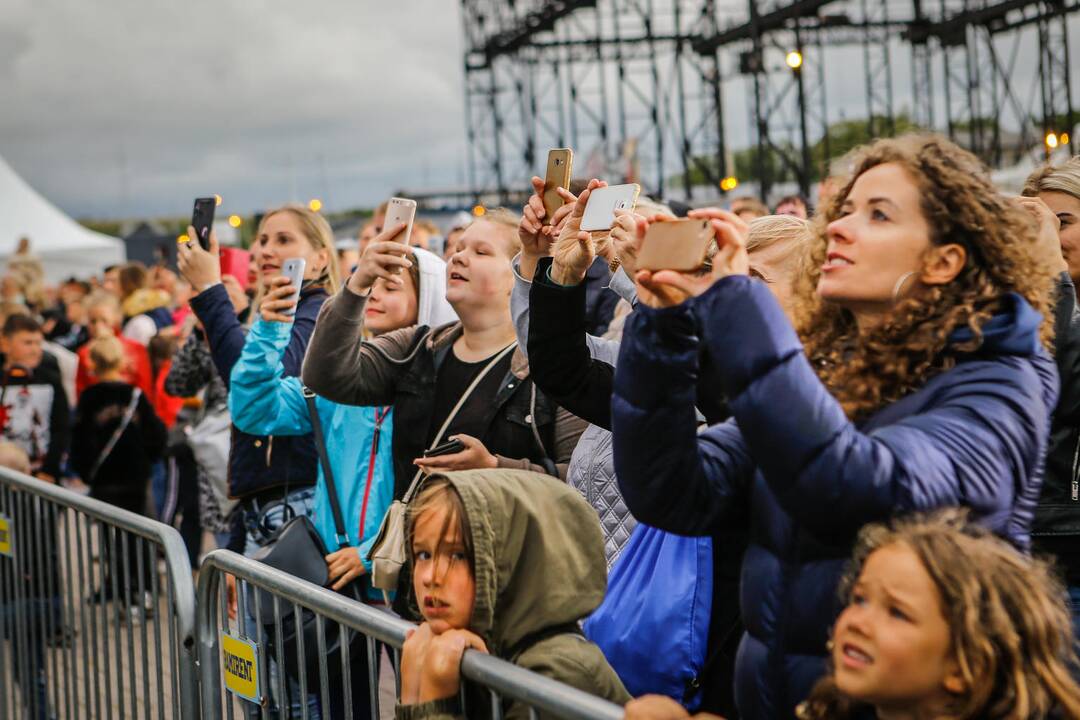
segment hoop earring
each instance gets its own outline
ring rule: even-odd
[[[894,286],[892,297],[893,304],[896,304],[900,298],[900,293],[908,279],[915,275],[915,271],[910,271],[900,276],[900,277]]]

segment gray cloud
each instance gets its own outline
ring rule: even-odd
[[[332,208],[375,202],[399,186],[456,183],[464,169],[460,32],[457,4],[440,0],[412,0],[401,3],[328,0],[310,3],[192,1],[181,3],[136,2],[132,0],[86,3],[73,0],[5,0],[5,22],[0,34],[0,94],[6,107],[0,115],[0,151],[25,178],[66,210],[77,215],[133,215],[186,212],[192,195],[221,192],[230,210],[249,211],[291,199],[323,198]]]

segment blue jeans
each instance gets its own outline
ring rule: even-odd
[[[244,555],[249,557],[269,542],[271,535],[295,516],[313,517],[315,488],[308,487],[291,492],[281,501],[272,502],[260,507],[255,502],[244,502],[241,508],[246,533]],[[268,657],[267,687],[263,694],[271,699],[269,717],[303,717],[299,683],[295,679],[286,678],[286,691],[290,700],[287,715],[283,716],[278,710],[282,699],[275,697],[279,685],[278,678],[280,671],[275,660]],[[257,641],[265,647],[266,640],[246,604],[243,608],[246,635],[255,636]],[[322,716],[318,693],[309,693],[304,700],[310,720],[320,720]],[[249,718],[259,718],[259,708],[250,704],[244,704]]]

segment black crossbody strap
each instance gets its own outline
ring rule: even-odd
[[[333,473],[327,452],[324,434],[315,400],[315,394],[304,386],[303,394],[309,410],[315,442],[327,486],[339,547],[349,546],[349,539],[345,530],[345,526]]]

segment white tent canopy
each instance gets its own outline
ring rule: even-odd
[[[69,276],[85,277],[99,272],[107,265],[123,262],[126,258],[125,247],[121,240],[90,230],[78,224],[32,188],[0,156],[0,264],[14,254],[21,236],[30,238],[32,254],[42,261],[47,281],[57,282]]]

